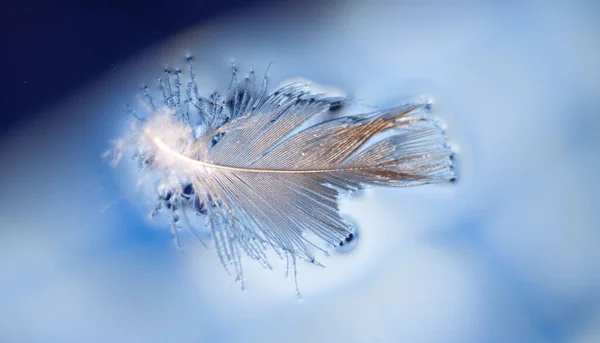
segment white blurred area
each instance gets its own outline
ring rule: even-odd
[[[600,230],[597,171],[599,155],[600,6],[591,1],[477,2],[414,1],[322,2],[254,9],[205,23],[135,56],[131,60],[4,139],[0,151],[2,174],[0,185],[0,342],[557,342],[600,343]],[[341,89],[357,101],[384,107],[396,105],[407,97],[429,94],[436,99],[436,113],[447,125],[450,138],[459,151],[459,183],[402,189],[375,188],[343,201],[343,211],[359,224],[360,238],[355,251],[321,258],[326,269],[300,262],[298,279],[304,300],[297,301],[292,278],[285,279],[285,261],[275,262],[275,272],[264,271],[250,261],[244,263],[247,289],[244,293],[220,265],[213,249],[191,244],[183,255],[176,251],[166,228],[145,218],[152,201],[135,192],[136,179],[119,167],[115,172],[100,155],[126,127],[125,103],[134,103],[143,82],[151,85],[166,67],[185,66],[185,55],[192,53],[204,95],[229,85],[231,60],[235,60],[242,75],[252,64],[260,76],[271,60],[270,85],[298,76]]]

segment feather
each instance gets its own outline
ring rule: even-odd
[[[158,108],[145,88],[144,96],[148,101],[150,114],[138,122],[126,141],[137,149],[136,155],[142,166],[158,172],[162,178],[159,188],[160,199],[172,213],[188,208],[205,217],[206,226],[210,230],[221,263],[243,283],[242,257],[246,256],[270,268],[266,253],[270,248],[292,262],[296,276],[296,260],[301,259],[317,264],[314,252],[320,250],[318,242],[308,238],[307,233],[311,233],[332,246],[338,246],[351,239],[353,230],[340,216],[338,199],[347,193],[372,185],[401,187],[448,181],[454,177],[451,160],[452,153],[445,143],[445,134],[436,122],[426,117],[428,104],[407,104],[386,110],[331,119],[306,127],[307,122],[332,108],[337,109],[345,99],[312,93],[309,86],[303,83],[289,84],[267,95],[267,77],[263,78],[261,90],[257,90],[253,71],[240,83],[234,66],[229,95],[222,101],[216,92],[207,99],[199,95],[193,64],[190,58],[188,87],[182,93],[180,70],[176,71],[173,87],[170,71],[157,81],[163,97],[163,106]],[[177,237],[178,228],[177,219],[173,219],[172,231]],[[193,125],[193,113],[199,125]]]

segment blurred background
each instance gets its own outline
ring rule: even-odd
[[[3,72],[0,82],[0,342],[559,342],[600,343],[600,212],[596,169],[600,164],[600,4],[594,1],[265,1],[60,1],[3,1],[1,27]],[[182,254],[175,249],[164,218],[147,219],[153,200],[139,193],[136,176],[127,162],[114,169],[101,156],[128,127],[127,105],[137,106],[143,84],[153,87],[166,68],[185,67],[187,54],[194,56],[202,94],[226,90],[231,78],[230,65],[234,61],[242,74],[252,67],[262,76],[271,61],[270,86],[298,76],[343,92],[358,103],[387,107],[399,104],[408,97],[431,95],[458,154],[459,183],[402,189],[373,188],[344,200],[341,211],[358,225],[360,235],[355,248],[320,258],[326,269],[299,263],[299,282],[303,300],[296,299],[293,279],[285,278],[285,261],[274,261],[275,271],[268,272],[246,262],[246,292],[223,270],[214,251],[190,240]]]

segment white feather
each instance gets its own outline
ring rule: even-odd
[[[228,96],[223,101],[214,93],[209,99],[198,95],[192,61],[186,97],[181,95],[179,71],[171,88],[170,73],[158,81],[166,106],[157,109],[148,92],[150,114],[136,123],[134,131],[124,140],[136,148],[140,166],[156,171],[166,179],[176,179],[179,183],[160,192],[160,200],[166,203],[173,216],[172,230],[176,236],[179,229],[177,212],[189,207],[206,216],[206,225],[210,229],[220,259],[227,270],[231,267],[243,286],[242,256],[248,256],[270,269],[266,256],[267,249],[273,249],[281,256],[292,260],[295,272],[297,258],[318,264],[313,254],[318,245],[306,238],[307,231],[334,246],[341,245],[352,237],[353,228],[340,217],[338,204],[339,196],[369,185],[406,186],[447,181],[453,178],[450,148],[446,147],[444,132],[436,123],[423,116],[427,104],[406,104],[392,109],[328,120],[299,131],[303,123],[341,103],[345,99],[313,94],[303,82],[288,85],[266,94],[266,76],[259,92],[254,85],[253,74],[241,84],[236,79],[236,73]],[[192,125],[194,115],[198,118],[199,126]],[[383,131],[388,133],[386,138],[377,139]]]

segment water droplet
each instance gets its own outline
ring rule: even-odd
[[[343,105],[341,101],[334,101],[336,102],[332,102],[329,107],[329,111],[335,112],[340,110],[343,106]]]
[[[358,226],[354,220],[347,215],[343,215],[343,219],[352,227],[350,235],[343,240],[338,247],[335,248],[336,251],[342,253],[349,253],[353,251],[356,247],[358,243],[359,237],[359,233]]]

